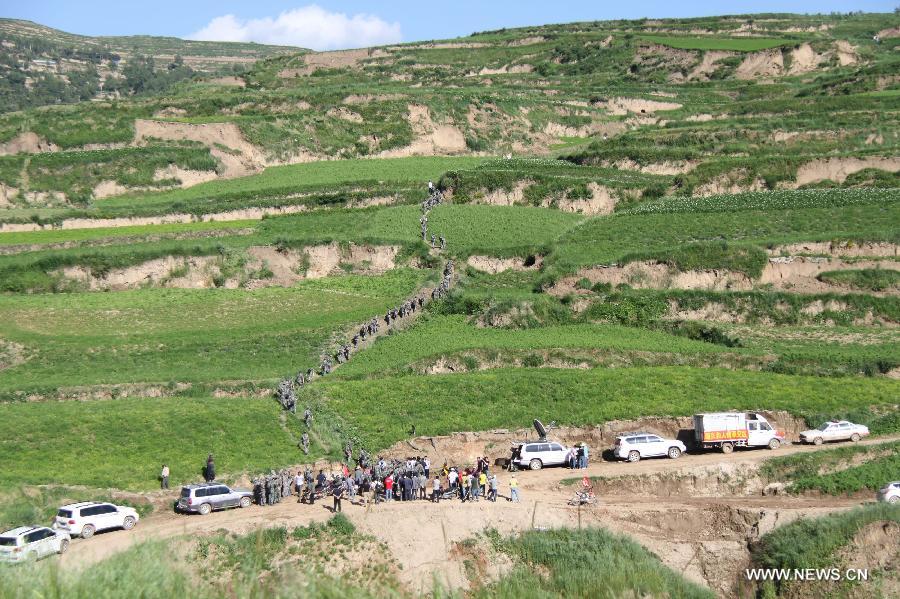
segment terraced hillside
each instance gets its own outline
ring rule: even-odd
[[[0,111],[7,112],[29,107],[92,99],[115,98],[135,92],[162,91],[181,80],[203,75],[223,83],[240,84],[231,76],[245,72],[256,60],[282,53],[295,53],[298,48],[247,43],[232,43],[192,41],[168,37],[142,36],[107,36],[95,37],[72,34],[28,21],[0,18],[0,72],[4,73],[0,85]]]
[[[598,463],[598,488],[651,494],[638,508],[626,501],[589,513],[587,522],[629,534],[692,582],[660,569],[638,545],[627,550],[643,571],[610,584],[607,596],[724,596],[743,587],[737,576],[747,564],[792,564],[774,528],[814,509],[815,516],[861,504],[895,464],[900,421],[900,90],[897,15],[777,15],[581,23],[477,33],[465,38],[338,52],[281,54],[258,61],[235,81],[186,82],[165,93],[0,114],[0,447],[1,523],[27,512],[42,517],[57,499],[113,496],[155,505],[165,538],[188,530],[159,513],[170,497],[153,491],[160,464],[170,464],[173,486],[196,479],[203,457],[214,452],[222,479],[237,483],[273,468],[341,460],[345,444],[399,458],[413,451],[468,465],[477,456],[504,457],[534,418],[557,422],[565,442],[587,440],[597,462],[618,431],[644,429],[677,436],[696,412],[734,409],[766,412],[795,441],[800,430],[839,417],[866,425],[888,445],[769,462],[757,452],[735,467],[723,455],[685,456],[702,466],[645,466],[635,474]],[[475,596],[512,596],[528,587],[555,596],[602,594],[575,571],[564,576],[549,547],[576,550],[619,543],[604,532],[507,535],[529,528],[581,526],[581,513],[565,507],[565,485],[545,472],[523,486],[546,508],[511,504],[509,520],[485,512],[431,512],[416,525],[428,531],[429,550],[408,541],[396,510],[353,520],[413,565],[401,573],[389,559],[378,567],[389,587],[414,592],[445,561],[462,573],[439,581]],[[897,520],[894,511],[835,519],[826,557],[862,539],[859,528]],[[252,535],[191,548],[202,560],[270,546]],[[279,531],[265,560],[290,560],[286,548],[337,532]],[[292,388],[299,414],[283,409],[274,396],[280,382]],[[891,596],[897,569],[875,563],[888,573],[868,596]],[[286,525],[295,514],[285,506],[275,522],[258,517],[256,526]],[[385,320],[386,312],[422,297],[415,310]],[[796,495],[761,498],[769,482]],[[423,206],[431,180],[444,201]],[[310,428],[301,417],[307,405],[315,416]],[[172,578],[176,591],[196,578]],[[227,529],[247,532],[236,515]],[[794,593],[790,584],[759,591]],[[309,454],[297,448],[310,435]],[[808,498],[821,491],[841,498]]]

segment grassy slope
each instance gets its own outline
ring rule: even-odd
[[[418,324],[408,331],[380,339],[373,346],[337,372],[336,376],[350,378],[362,377],[400,369],[419,360],[433,358],[466,350],[483,349],[494,351],[513,349],[593,348],[621,351],[675,352],[682,354],[714,353],[724,351],[724,347],[681,338],[661,333],[612,325],[577,325],[539,328],[524,330],[503,330],[477,327],[466,323],[466,319],[461,316],[432,317]]]
[[[63,386],[142,382],[249,380],[272,379],[318,364],[320,353],[333,331],[367,319],[391,307],[420,287],[422,272],[401,270],[379,277],[349,276],[303,282],[293,288],[267,288],[255,290],[187,290],[163,289],[122,292],[0,297],[0,337],[23,345],[30,359],[21,365],[0,371],[0,390],[5,394]]]
[[[501,543],[499,548],[519,562],[512,572],[475,593],[475,597],[486,599],[591,597],[609,599],[629,596],[687,598],[697,599],[714,597],[712,592],[691,582],[663,565],[656,556],[630,539],[601,529],[590,528],[583,530],[556,529],[547,531],[528,531],[519,536]]]
[[[328,407],[351,425],[368,446],[384,447],[404,438],[413,423],[420,434],[437,435],[457,431],[523,427],[534,417],[573,425],[590,424],[616,419],[632,419],[644,416],[684,416],[700,411],[739,409],[783,409],[799,415],[841,414],[851,409],[890,403],[896,399],[896,383],[888,380],[847,378],[837,379],[683,367],[595,369],[591,370],[503,369],[471,374],[418,376],[400,376],[375,380],[322,382],[317,392],[330,399]]]

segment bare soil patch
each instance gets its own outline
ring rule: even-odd
[[[765,183],[759,176],[747,183],[748,171],[744,169],[737,169],[720,175],[710,181],[695,188],[692,195],[699,197],[723,194],[733,194],[752,191],[760,191],[766,189]]]
[[[722,51],[705,51],[700,63],[698,64],[688,73],[687,78],[690,81],[696,80],[705,81],[709,80],[710,76],[718,69],[718,62],[723,59],[733,56],[734,53]]]
[[[7,142],[0,144],[0,155],[11,155],[21,153],[30,153],[51,152],[58,151],[58,147],[54,144],[48,142],[33,132],[23,132]]]
[[[492,274],[496,274],[508,270],[515,270],[522,271],[539,269],[543,260],[542,256],[526,258],[519,257],[509,258],[499,258],[488,256],[473,255],[468,258],[467,264],[475,269]]]
[[[900,158],[892,157],[867,157],[865,158],[831,158],[813,161],[799,167],[793,184],[784,185],[787,187],[796,187],[821,181],[833,181],[837,183],[842,183],[852,174],[867,169],[876,169],[891,172],[900,171]]]
[[[606,105],[607,111],[613,115],[622,116],[631,113],[654,113],[658,111],[667,111],[680,109],[683,105],[673,102],[667,102],[652,100],[616,97],[609,100]]]
[[[849,66],[855,64],[859,61],[859,58],[855,47],[847,41],[843,40],[839,40],[835,42],[836,52],[840,66]]]
[[[780,49],[774,49],[749,54],[741,63],[737,68],[735,72],[735,77],[744,80],[749,80],[765,78],[772,78],[782,74],[784,70],[784,64],[782,54]]]
[[[813,255],[824,255],[834,257],[900,257],[900,245],[886,242],[865,242],[861,243],[841,242],[804,242],[799,243],[776,246],[766,251],[770,256]]]
[[[418,155],[437,155],[461,153],[467,150],[465,138],[462,132],[451,123],[441,124],[435,124],[432,119],[430,110],[427,106],[419,104],[409,104],[408,109],[408,119],[415,137],[412,143],[407,147],[380,152],[379,157],[402,157]]]
[[[787,74],[792,75],[800,74],[814,71],[818,69],[820,64],[828,57],[824,55],[816,53],[809,43],[804,43],[791,51],[791,64]]]

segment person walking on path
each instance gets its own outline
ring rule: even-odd
[[[518,486],[518,482],[514,474],[510,478],[509,482],[510,490],[510,501],[515,502],[519,502],[520,500]]]
[[[498,491],[498,480],[496,474],[492,474],[489,479],[490,491],[490,497],[489,497],[492,502],[496,502]]]
[[[163,464],[160,477],[161,481],[161,489],[169,489],[169,481],[170,471],[169,467],[165,464]]]

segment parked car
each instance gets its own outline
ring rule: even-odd
[[[176,507],[177,511],[198,513],[202,515],[208,515],[211,511],[237,507],[244,508],[250,506],[252,501],[252,492],[247,490],[231,489],[227,486],[219,483],[202,483],[183,486]]]
[[[62,506],[59,510],[53,524],[53,529],[64,531],[74,536],[80,536],[84,539],[89,539],[98,531],[120,528],[131,531],[140,519],[136,510],[130,507],[101,502],[81,502]]]
[[[847,421],[830,421],[825,423],[816,429],[807,430],[800,433],[800,438],[801,442],[819,445],[827,441],[834,441],[849,440],[857,443],[861,438],[870,435],[868,427],[851,423]]]
[[[61,554],[66,552],[70,543],[70,537],[68,533],[41,526],[23,526],[0,533],[0,562],[16,563],[32,559],[40,559],[52,554]]]
[[[621,434],[617,436],[613,452],[616,457],[631,462],[637,462],[642,458],[667,456],[673,459],[680,457],[686,450],[685,444],[678,440],[664,438],[652,433],[642,432]]]
[[[876,496],[878,501],[894,504],[900,503],[900,481],[894,481],[886,485],[878,491]]]
[[[511,460],[517,467],[538,470],[546,466],[564,465],[569,448],[559,442],[545,439],[533,442],[520,442],[513,446]]]

